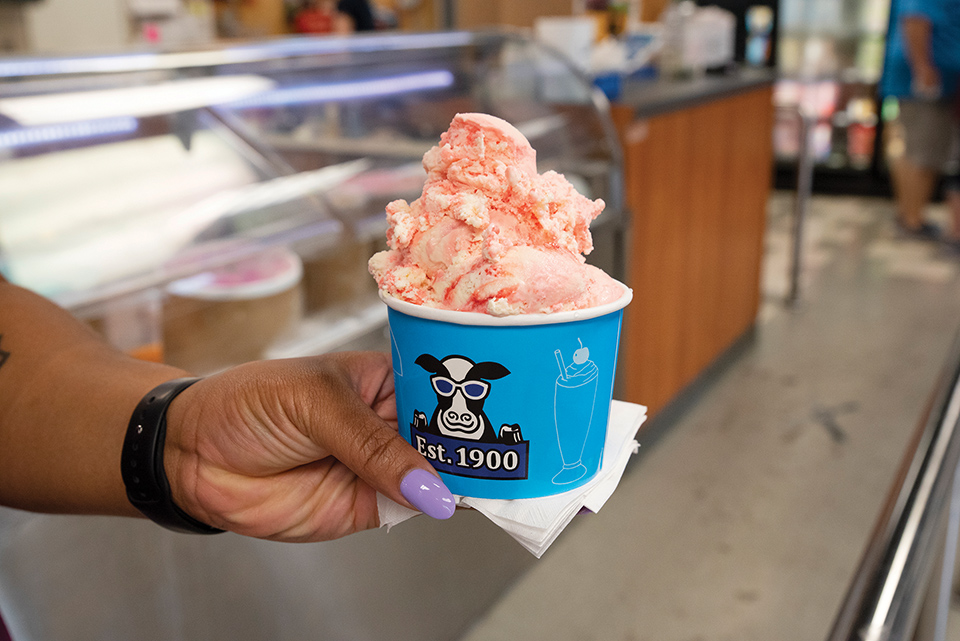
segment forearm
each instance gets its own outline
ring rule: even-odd
[[[120,453],[129,417],[140,398],[157,384],[185,374],[177,368],[135,360],[111,348],[83,324],[49,301],[0,279],[0,348],[6,355],[0,353],[0,504],[36,511],[128,515],[140,514],[127,502],[120,473]]]
[[[907,15],[902,20],[902,30],[908,62],[913,70],[933,67],[933,63],[931,43],[931,36],[932,26],[930,20],[921,15]]]

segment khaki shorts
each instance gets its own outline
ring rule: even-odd
[[[905,157],[916,165],[938,171],[942,171],[950,165],[955,165],[960,158],[960,125],[957,121],[954,106],[945,102],[901,99],[899,119],[902,126],[905,143]]]

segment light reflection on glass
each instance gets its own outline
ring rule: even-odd
[[[450,87],[454,81],[453,73],[444,70],[365,80],[284,88],[270,91],[259,95],[233,102],[229,106],[237,108],[246,108],[337,101],[395,94],[414,91]]]

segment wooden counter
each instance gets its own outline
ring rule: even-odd
[[[668,111],[656,110],[651,117],[635,104],[614,104],[613,114],[624,148],[626,202],[633,215],[627,235],[627,281],[634,291],[634,301],[626,310],[623,337],[622,391],[625,400],[648,405],[653,416],[753,325],[759,306],[760,275],[767,202],[772,176],[772,88],[767,82]]]

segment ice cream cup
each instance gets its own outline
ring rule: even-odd
[[[476,313],[444,310],[406,303],[381,292],[381,299],[387,303],[400,434],[428,459],[454,494],[481,498],[512,499],[551,496],[582,486],[595,476],[601,465],[616,365],[623,309],[631,301],[633,293],[628,287],[617,301],[593,308],[567,312],[499,317]]]

